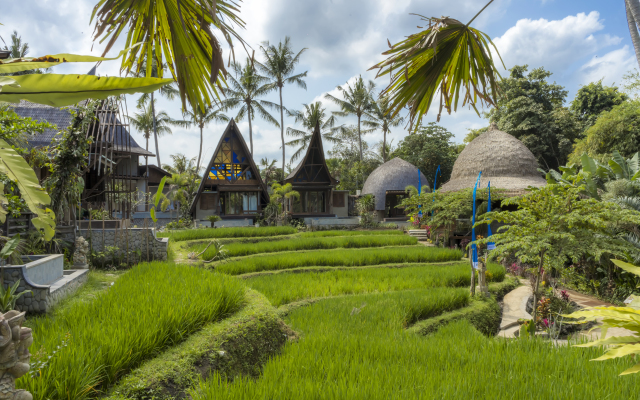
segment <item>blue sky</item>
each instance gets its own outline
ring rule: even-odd
[[[287,35],[291,37],[295,51],[307,46],[308,50],[303,56],[298,71],[308,71],[307,90],[285,86],[284,105],[291,109],[302,109],[302,104],[322,100],[325,93],[337,94],[335,88],[360,75],[371,80],[376,75],[366,70],[382,59],[380,53],[387,49],[387,38],[393,43],[416,31],[420,21],[410,12],[430,16],[448,16],[466,22],[487,3],[482,0],[245,0],[241,4],[241,14],[248,28],[241,34],[259,55],[259,44],[265,40],[276,43]],[[621,83],[623,74],[637,66],[627,26],[623,1],[567,0],[495,0],[472,25],[487,33],[495,42],[507,68],[517,64],[528,64],[531,68],[543,66],[555,74],[550,78],[567,88],[570,102],[580,85],[601,79],[607,84]],[[68,52],[82,54],[100,54],[102,47],[99,43],[93,44],[89,19],[95,0],[3,0],[0,22],[0,34],[6,41],[14,29],[30,44],[30,56]],[[175,129],[173,135],[160,138],[160,152],[163,163],[168,161],[168,155],[180,152],[192,157],[197,156],[199,137],[197,129]],[[259,119],[254,124],[254,145],[256,161],[264,157],[280,159],[280,130]],[[462,141],[468,129],[486,126],[487,122],[467,108],[451,115],[444,115],[439,123],[454,133],[458,143]],[[205,163],[211,155],[224,126],[210,124],[205,133]],[[180,103],[161,99],[158,106],[175,118],[180,118]],[[102,64],[98,72],[112,76],[118,74],[118,61]],[[58,66],[54,72],[86,72],[90,65]],[[408,133],[399,127],[390,136],[395,145]],[[382,134],[377,132],[364,137],[372,145],[381,140]],[[245,119],[238,124],[248,142],[248,125]],[[424,122],[435,121],[435,114],[429,113]],[[144,146],[142,136],[134,131],[134,137]],[[338,109],[324,100],[324,104],[329,111]],[[344,117],[339,123],[351,124],[355,121]],[[244,54],[236,51],[238,61],[244,59]],[[377,80],[378,87],[382,88],[387,81]],[[131,113],[135,99],[134,95],[129,102]],[[285,120],[285,126],[293,126],[293,120]],[[234,117],[236,110],[227,113]],[[287,148],[287,155],[295,151]],[[275,93],[270,100],[276,101]]]

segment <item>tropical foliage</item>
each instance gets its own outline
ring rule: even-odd
[[[387,146],[387,134],[391,133],[390,130],[401,125],[405,120],[399,116],[393,116],[390,110],[389,98],[386,96],[381,96],[377,101],[372,104],[372,110],[364,118],[369,118],[362,123],[369,128],[382,130],[383,134],[383,138],[381,150],[382,152],[382,159],[383,163],[387,161],[388,152],[389,148]]]
[[[335,135],[345,129],[343,125],[337,126],[335,116],[326,118],[326,108],[322,107],[322,103],[318,101],[309,105],[303,104],[305,110],[288,112],[289,115],[294,117],[296,123],[300,123],[305,130],[303,131],[288,126],[286,134],[297,138],[285,143],[286,146],[298,147],[298,149],[291,157],[291,162],[297,160],[303,153],[307,149],[316,126],[320,128],[321,133],[323,140],[329,143],[334,144],[340,143],[340,139]]]
[[[393,45],[389,43],[390,49],[382,54],[389,57],[370,69],[379,69],[377,76],[389,75],[391,82],[382,93],[389,96],[393,116],[398,115],[404,107],[409,107],[409,122],[416,127],[420,124],[423,116],[428,112],[437,92],[441,93],[438,122],[443,108],[449,113],[456,110],[461,99],[462,106],[469,105],[478,113],[476,102],[489,105],[496,105],[499,92],[499,75],[494,64],[492,53],[497,51],[488,35],[470,26],[473,21],[493,0],[492,0],[466,24],[448,17],[430,18],[419,15],[423,21],[429,24],[427,28]]]

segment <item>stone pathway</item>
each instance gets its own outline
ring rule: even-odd
[[[526,310],[526,305],[528,300],[532,293],[531,287],[527,285],[525,286],[521,286],[506,294],[503,301],[503,313],[498,336],[508,338],[514,338],[516,333],[519,329],[518,319],[532,319],[532,317]]]
[[[504,297],[502,321],[500,327],[499,337],[511,338],[515,338],[515,332],[519,330],[518,319],[532,319],[532,317],[526,310],[527,301],[533,292],[528,284],[523,285],[510,292]],[[570,290],[567,290],[571,300],[583,307],[610,307],[615,305],[600,300],[596,298]],[[633,332],[622,328],[612,328],[607,331],[606,337],[633,335]],[[597,328],[590,331],[581,332],[581,334],[592,340],[601,338],[601,329]],[[560,344],[564,344],[567,342],[563,340]]]

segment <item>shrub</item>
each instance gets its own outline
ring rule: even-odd
[[[207,323],[223,319],[240,309],[244,300],[244,290],[242,284],[235,280],[197,268],[166,263],[152,263],[139,265],[120,277],[112,287],[96,296],[92,301],[76,303],[53,318],[40,317],[29,321],[29,325],[34,331],[34,349],[39,349],[45,360],[63,343],[67,344],[47,361],[47,365],[32,375],[27,375],[19,381],[19,387],[29,390],[37,400],[85,399],[96,395],[100,388],[114,383],[124,374],[161,350],[180,342]]]
[[[253,256],[232,261],[215,267],[218,271],[233,275],[270,270],[276,270],[314,266],[359,266],[398,263],[418,263],[452,261],[459,260],[463,254],[458,250],[439,248],[416,247],[390,247],[362,250],[357,249],[353,250],[337,249],[333,250],[301,252],[280,254]]]

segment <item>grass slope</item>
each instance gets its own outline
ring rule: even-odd
[[[277,254],[251,256],[224,263],[217,264],[215,268],[221,272],[234,275],[271,270],[277,270],[313,266],[359,266],[396,263],[405,263],[409,262],[416,263],[438,262],[459,260],[462,256],[461,252],[457,250],[431,247],[414,246],[412,247],[390,247],[367,249],[339,249],[318,251],[296,252]]]
[[[201,377],[208,377],[214,370],[229,379],[242,375],[258,378],[262,365],[278,353],[292,333],[278,316],[275,310],[265,297],[257,292],[250,290],[247,293],[247,305],[235,315],[222,321],[210,324],[191,336],[187,341],[170,349],[136,369],[111,390],[107,400],[182,398],[186,396],[186,390]]]
[[[179,241],[216,238],[247,237],[262,237],[284,235],[293,234],[298,231],[292,227],[285,226],[281,227],[261,227],[257,228],[253,227],[221,228],[206,228],[158,232],[157,237],[168,237],[173,241]]]
[[[217,374],[192,392],[193,400],[226,399],[457,399],[465,398],[488,399],[557,399],[607,398],[626,399],[636,398],[640,388],[640,380],[618,376],[619,371],[631,365],[632,360],[622,359],[604,362],[588,361],[602,354],[600,349],[585,349],[554,345],[538,339],[511,341],[484,336],[467,321],[457,321],[441,328],[435,334],[427,336],[414,335],[402,329],[402,323],[407,314],[403,296],[414,293],[399,292],[374,295],[351,296],[324,300],[304,308],[291,311],[287,318],[292,328],[304,334],[299,343],[287,345],[283,353],[265,365],[261,379],[238,379],[228,383]],[[424,294],[426,305],[429,294],[428,289]],[[445,303],[437,307],[442,312]],[[434,300],[443,296],[439,292]]]
[[[262,253],[267,253],[288,251],[305,250],[333,249],[338,248],[357,248],[412,245],[416,245],[418,242],[416,238],[409,236],[392,235],[392,236],[373,235],[373,236],[329,237],[312,237],[253,243],[234,243],[226,245],[225,247],[230,257],[244,256]],[[208,243],[201,243],[193,247],[189,250],[200,253],[207,247]],[[204,259],[212,259],[215,255],[215,249],[209,248],[203,255]]]
[[[408,266],[401,268],[366,268],[314,271],[303,273],[282,273],[275,275],[267,275],[257,276],[246,280],[247,285],[267,296],[271,303],[277,306],[304,299],[342,295],[394,291],[444,286],[455,287],[467,286],[470,282],[470,268],[468,263],[459,263],[452,265],[429,265]],[[487,277],[490,282],[499,282],[504,279],[505,271],[503,267],[497,264],[489,264]]]
[[[32,318],[28,323],[34,330],[34,338],[32,362],[47,362],[39,367],[39,376],[26,374],[19,382],[18,387],[30,390],[36,400],[84,399],[94,397],[106,386],[114,383],[124,374],[158,352],[181,341],[208,323],[228,317],[243,306],[245,289],[241,282],[232,278],[193,267],[156,262],[137,266],[116,280],[114,285],[107,290],[96,294],[92,300],[75,302],[51,317]]]

